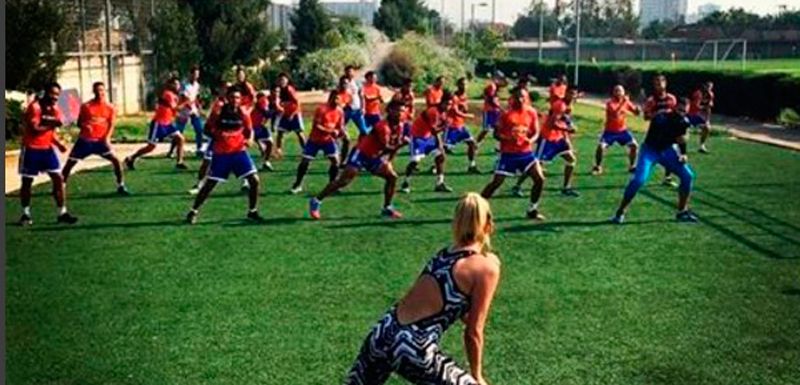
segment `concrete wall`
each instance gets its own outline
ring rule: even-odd
[[[145,94],[146,90],[142,57],[129,55],[127,56],[117,56],[112,59],[112,68],[113,82],[110,88],[113,97],[112,101],[116,105],[119,114],[126,115],[142,112],[145,106]],[[76,89],[81,99],[85,101],[92,97],[92,84],[97,81],[103,81],[108,86],[109,82],[108,77],[107,60],[105,56],[78,56],[70,58],[60,70],[58,81],[64,89]]]

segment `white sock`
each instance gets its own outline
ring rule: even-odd
[[[258,211],[258,209],[256,208],[251,208],[253,209],[249,209],[249,213],[253,213]]]
[[[437,184],[443,184],[444,182],[444,174],[437,174]]]
[[[67,209],[66,206],[63,206],[58,208],[59,215],[63,215],[67,213]]]
[[[124,181],[119,183],[118,182],[118,187],[124,187],[125,185]]]
[[[27,216],[31,216],[31,210],[30,206],[25,206],[27,207],[23,207],[23,214]]]
[[[476,162],[475,160],[471,160],[469,165],[471,166],[469,167],[474,167],[476,166]]]
[[[529,206],[528,211],[531,211],[538,210],[538,202],[531,202]]]

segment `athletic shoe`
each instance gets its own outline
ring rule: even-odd
[[[267,161],[263,163],[261,167],[261,171],[265,171],[270,172],[274,171],[274,169],[272,165],[269,161]]]
[[[124,160],[125,165],[127,170],[135,170],[134,160],[129,157],[126,157]]]
[[[691,223],[696,223],[700,220],[699,219],[693,212],[687,209],[680,212],[676,214],[676,219],[678,222]]]
[[[540,221],[545,219],[545,217],[540,213],[538,209],[533,209],[535,210],[528,210],[526,213],[527,218],[536,220]]]
[[[384,217],[394,219],[399,219],[403,217],[403,215],[392,206],[386,206],[388,207],[384,207],[381,211],[381,216]]]
[[[296,195],[302,192],[303,190],[303,186],[301,185],[297,186],[295,186],[291,188],[290,187],[289,193],[293,195]]]
[[[320,201],[316,198],[311,198],[309,201],[309,214],[312,219],[319,220],[321,217],[320,211],[321,205],[321,201]]]
[[[125,185],[121,185],[120,187],[119,185],[116,191],[118,195],[123,196],[130,196],[131,194],[130,192]]]
[[[520,185],[516,185],[512,187],[511,192],[512,195],[518,197],[524,197],[524,193],[522,192],[522,188]]]
[[[597,176],[602,174],[603,172],[602,166],[593,166],[592,170],[591,171],[591,175]]]
[[[246,218],[251,221],[262,223],[260,222],[264,222],[264,218],[260,216],[259,212],[257,211],[248,211]]]
[[[566,197],[578,197],[581,195],[573,188],[565,188],[561,190],[561,194]]]
[[[198,212],[193,210],[190,210],[187,214],[185,219],[186,223],[192,225],[196,223],[197,221]]]
[[[453,192],[453,189],[447,185],[443,182],[438,184],[437,184],[434,189],[435,192],[443,192],[448,193]]]
[[[195,184],[189,191],[189,194],[192,195],[197,195],[199,192],[201,188],[199,184]]]
[[[670,176],[663,178],[662,184],[663,186],[675,188],[679,186],[678,185],[671,176]]]
[[[20,218],[18,222],[19,225],[22,226],[29,226],[33,224],[33,222],[32,217],[26,214],[23,214]]]
[[[469,174],[481,174],[481,173],[477,166],[469,166],[467,172]]]
[[[707,147],[704,144],[699,147],[698,152],[704,154],[710,154],[710,152]]]
[[[62,214],[57,217],[57,223],[71,224],[75,224],[78,220],[78,218],[74,216],[73,216],[67,212],[67,213]]]
[[[175,166],[176,169],[183,170],[188,170],[188,166],[184,163],[177,163]]]
[[[623,224],[624,222],[624,215],[622,214],[616,214],[608,221],[613,224]]]
[[[401,192],[407,194],[411,193],[411,189],[409,183],[407,182],[403,182],[400,189]]]

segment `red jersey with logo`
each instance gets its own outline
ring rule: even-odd
[[[241,152],[246,150],[248,141],[252,132],[252,122],[249,115],[240,107],[236,109],[229,105],[224,105],[215,117],[215,121],[211,129],[213,139],[212,148],[214,154],[229,154]]]
[[[365,102],[365,114],[375,115],[379,115],[381,113],[380,88],[375,82],[371,84],[365,84],[362,89],[363,94]]]
[[[673,111],[677,105],[677,100],[675,96],[669,93],[665,93],[661,95],[654,95],[649,97],[646,102],[644,108],[645,116],[649,118],[659,113]]]
[[[269,99],[265,96],[257,99],[255,105],[250,114],[250,116],[253,127],[265,127],[269,121]]]
[[[297,92],[294,86],[288,85],[281,90],[280,98],[280,102],[283,109],[283,117],[290,117],[294,115],[300,111],[300,104]]]
[[[620,100],[614,98],[607,100],[606,108],[605,131],[611,133],[618,133],[627,129],[626,116],[636,110],[636,108],[631,101],[627,98]]]
[[[702,113],[708,112],[713,105],[714,99],[714,93],[710,91],[705,91],[701,89],[695,91],[692,95],[691,102],[689,106],[688,113],[692,115],[696,115]]]
[[[400,136],[402,130],[399,125],[394,127],[390,126],[387,120],[380,120],[367,135],[361,137],[357,145],[358,151],[368,157],[375,158],[381,156],[390,144]]]
[[[541,127],[541,137],[546,140],[552,142],[556,142],[564,139],[566,130],[568,127],[567,123],[562,119],[550,119],[550,115],[544,117],[544,122]]]
[[[538,131],[538,115],[535,109],[526,107],[521,109],[514,109],[506,111],[501,117],[498,125],[497,134],[500,138],[500,149],[501,153],[514,154],[532,152],[532,146],[530,138],[534,137]]]
[[[496,111],[500,110],[498,95],[498,86],[494,81],[490,81],[484,89],[483,92],[483,97],[484,101],[483,106],[483,111]]]
[[[346,108],[345,107],[350,105],[353,95],[352,97],[351,93],[346,89],[342,90],[338,90],[337,93],[337,105],[342,108]]]
[[[38,100],[30,103],[25,112],[24,118],[25,126],[23,137],[23,144],[26,148],[37,149],[50,149],[55,141],[55,129],[61,126],[64,118],[62,112],[57,104],[49,105],[42,105]]]
[[[79,137],[85,140],[92,141],[97,141],[104,140],[113,126],[115,118],[115,107],[110,103],[103,101],[91,100],[81,106],[78,120],[80,127],[80,132]]]
[[[437,107],[430,107],[420,113],[414,121],[411,128],[411,136],[415,138],[427,138],[431,137],[439,124],[441,117],[441,115]]]
[[[399,91],[393,95],[393,99],[402,103],[405,107],[400,117],[400,122],[403,123],[411,121],[414,115],[414,100],[415,96],[412,90],[406,93]]]
[[[443,88],[438,88],[431,86],[426,89],[424,93],[426,104],[429,107],[437,106],[440,104],[443,97],[443,92],[444,92]]]
[[[464,127],[466,122],[465,117],[461,115],[467,113],[468,109],[468,102],[466,93],[460,95],[457,93],[452,96],[451,104],[448,109],[448,121],[450,126],[458,128]]]
[[[333,108],[326,104],[321,104],[315,111],[313,122],[313,126],[308,140],[317,143],[330,143],[335,141],[337,136],[343,131],[344,123],[344,115],[342,109],[337,106]],[[320,129],[319,126],[325,127],[325,130]]]
[[[252,108],[255,102],[256,96],[256,91],[254,86],[250,82],[246,81],[245,82],[237,83],[232,86],[240,92],[242,98],[241,101],[241,105],[247,109]]]
[[[160,125],[167,125],[172,124],[176,115],[177,111],[176,109],[178,104],[178,95],[171,90],[167,89],[162,92],[162,93],[157,103],[153,120]]]
[[[567,92],[567,88],[568,88],[566,84],[558,83],[557,82],[552,84],[549,88],[549,100],[551,103],[558,100],[563,100],[566,96]]]

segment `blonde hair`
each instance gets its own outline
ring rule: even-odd
[[[490,206],[487,200],[477,193],[471,192],[464,195],[459,201],[455,209],[452,225],[453,239],[456,246],[464,246],[475,242],[479,243],[483,252],[490,252],[490,238],[491,234],[494,230],[494,224]]]

